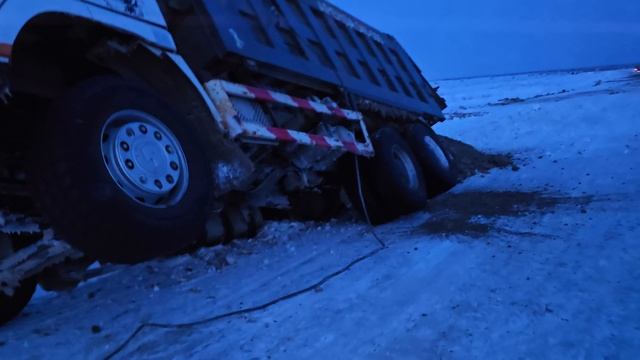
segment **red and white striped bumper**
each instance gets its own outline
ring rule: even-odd
[[[231,137],[250,142],[287,143],[295,143],[310,146],[314,146],[322,149],[343,151],[369,157],[374,155],[374,150],[370,140],[362,114],[358,112],[329,106],[322,103],[294,97],[281,93],[233,83],[221,80],[212,80],[205,84],[208,93],[221,115],[221,127],[227,131]],[[335,137],[313,134],[282,128],[268,127],[242,120],[229,96],[264,102],[277,103],[287,106],[330,116],[349,122],[358,122],[366,141],[362,143],[351,140],[342,139]]]

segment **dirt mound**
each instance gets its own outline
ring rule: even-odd
[[[584,206],[594,200],[588,197],[575,198],[541,192],[493,191],[483,192],[475,191],[460,193],[447,193],[429,202],[429,212],[433,215],[416,231],[443,236],[460,235],[477,239],[490,233],[505,233],[515,235],[535,235],[535,225],[527,232],[516,232],[496,225],[496,220],[505,217],[522,217],[532,213],[553,213],[557,207],[565,205],[576,207],[578,211],[584,211]],[[480,173],[487,173],[493,169],[510,169],[517,172],[520,168],[515,163],[513,154],[509,153],[496,154],[483,152],[466,143],[440,135],[443,144],[455,160],[459,182]]]
[[[456,168],[459,182],[479,173],[487,173],[491,170],[497,168],[501,169],[506,168],[510,168],[514,171],[518,171],[519,167],[515,164],[513,155],[509,153],[501,154],[494,154],[481,152],[472,146],[463,142],[443,136],[440,136],[442,143],[455,160]]]

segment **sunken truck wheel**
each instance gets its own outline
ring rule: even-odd
[[[343,171],[349,175],[345,177],[345,189],[355,208],[364,213],[360,196],[361,190],[370,219],[373,224],[379,224],[388,222],[400,216],[425,208],[428,200],[427,190],[421,169],[410,148],[399,132],[392,128],[383,128],[373,136],[372,140],[376,154],[373,159],[360,159],[360,190],[357,185],[357,179],[355,175],[355,161],[351,159],[343,162]]]
[[[447,153],[436,133],[428,126],[420,124],[416,124],[409,126],[406,130],[406,139],[410,145],[423,171],[428,191],[430,197],[434,197],[443,193],[454,187],[457,183],[457,179],[451,157],[447,155]]]
[[[374,134],[372,141],[376,154],[369,164],[369,173],[372,177],[374,190],[379,196],[383,207],[387,209],[388,214],[392,216],[404,215],[425,208],[428,200],[427,187],[419,165],[410,147],[398,131],[393,128],[382,128]]]
[[[354,209],[361,215],[364,220],[368,220],[374,225],[382,224],[390,221],[394,219],[394,215],[389,212],[382,205],[378,195],[374,192],[372,180],[367,172],[367,167],[362,163],[366,160],[362,158],[356,163],[356,156],[350,154],[342,157],[338,168],[341,175],[344,189]],[[357,165],[360,170],[360,181],[359,183],[356,169]]]
[[[36,289],[36,281],[33,279],[26,279],[28,280],[23,280],[19,287],[15,289],[11,297],[0,290],[0,325],[4,324],[10,321],[20,314],[20,313],[27,305],[30,301]]]
[[[213,186],[202,144],[198,142],[197,131],[165,101],[144,85],[114,77],[98,77],[84,82],[64,96],[54,105],[44,126],[40,141],[41,147],[36,151],[31,174],[39,202],[58,235],[91,257],[110,262],[131,263],[174,253],[205,236],[206,212]]]

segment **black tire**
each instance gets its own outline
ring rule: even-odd
[[[336,216],[340,209],[341,204],[339,196],[339,189],[330,188],[326,187],[318,191],[301,191],[290,195],[289,198],[291,204],[292,218],[305,221],[326,221]]]
[[[410,147],[399,132],[393,128],[383,128],[375,133],[372,140],[376,155],[369,164],[370,168],[369,173],[374,178],[375,190],[386,208],[387,206],[392,214],[403,215],[426,208],[428,198],[427,187],[419,165]]]
[[[396,218],[425,208],[428,200],[427,189],[421,169],[409,146],[398,131],[392,128],[383,128],[373,136],[372,140],[376,154],[373,159],[359,159],[362,191],[371,222],[377,224],[388,222]],[[363,212],[361,199],[355,175],[355,160],[346,162],[351,164],[354,170],[345,169],[346,172],[353,174],[345,178],[345,189],[355,207]]]
[[[446,192],[452,188],[457,184],[457,179],[453,159],[440,140],[436,133],[428,126],[421,124],[415,124],[408,127],[405,133],[405,137],[417,159],[423,171],[428,191],[430,197],[434,197]]]
[[[33,279],[27,279],[22,282],[11,297],[4,294],[5,293],[0,292],[0,326],[10,321],[20,314],[30,301],[36,289],[36,281]]]
[[[39,202],[54,228],[56,233],[89,256],[100,260],[121,263],[133,263],[174,253],[196,241],[204,239],[207,209],[213,187],[213,181],[203,147],[195,129],[163,99],[145,85],[108,75],[85,81],[58,100],[51,109],[39,140],[40,147],[34,152],[31,176]],[[160,120],[173,134],[182,148],[188,169],[189,178],[182,197],[175,203],[163,208],[149,207],[136,201],[118,186],[105,165],[101,149],[102,127],[111,115],[124,109],[130,109],[148,114]]]

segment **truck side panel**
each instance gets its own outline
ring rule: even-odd
[[[253,60],[296,74],[341,87],[359,96],[416,113],[425,113],[438,117],[443,117],[433,90],[406,52],[393,37],[379,32],[323,0],[191,0],[197,12],[215,37],[208,46],[219,58],[234,55]]]

